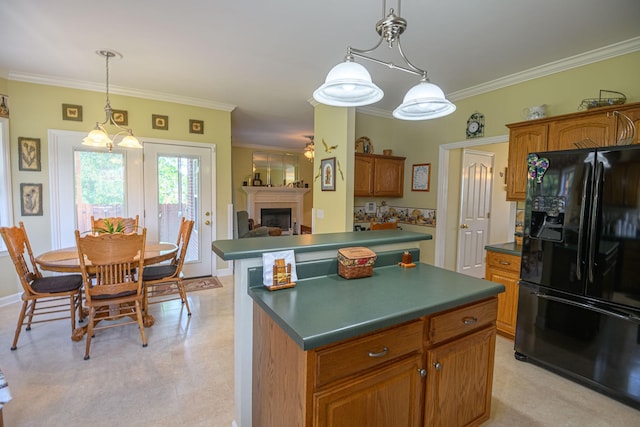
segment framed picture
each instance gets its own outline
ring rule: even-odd
[[[19,148],[18,152],[19,156],[19,170],[24,171],[41,171],[41,157],[40,140],[39,138],[19,137],[18,142]]]
[[[62,104],[62,116],[63,120],[78,121],[83,121],[82,110],[82,106],[80,105],[66,104]]]
[[[335,173],[336,157],[321,160],[321,191],[335,191]]]
[[[430,191],[430,163],[426,163],[424,164],[414,164],[412,171],[412,184],[411,191]]]
[[[204,121],[200,120],[196,120],[190,119],[189,122],[189,131],[190,133],[199,134],[203,134],[204,132]]]
[[[21,213],[22,216],[43,216],[42,203],[42,184],[20,183]]]
[[[116,124],[124,126],[128,126],[128,111],[124,110],[114,110],[116,109],[112,110],[112,115],[113,119]]]
[[[0,117],[2,117],[9,118],[9,117],[8,96],[0,94]]]
[[[152,128],[155,129],[164,130],[168,130],[168,121],[169,117],[168,116],[152,114]]]

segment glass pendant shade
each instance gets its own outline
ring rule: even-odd
[[[364,66],[351,61],[346,61],[337,65],[331,69],[326,78],[325,83],[316,90],[313,95],[314,99],[320,103],[333,106],[348,107],[354,107],[368,105],[376,102],[383,98],[384,92],[372,82],[371,76]]]
[[[137,138],[136,138],[132,135],[126,135],[118,144],[118,146],[129,148],[142,148],[142,146]]]
[[[405,96],[402,104],[393,111],[393,117],[404,120],[424,120],[442,117],[452,113],[456,110],[456,106],[445,98],[443,91],[436,85],[426,81],[421,81],[420,83],[409,90]]]
[[[96,147],[105,147],[112,143],[112,141],[106,133],[100,129],[94,129],[84,138],[82,144],[84,145]]]

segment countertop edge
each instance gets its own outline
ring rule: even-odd
[[[229,240],[219,240],[212,242],[212,251],[224,261],[261,257],[263,253],[275,251],[293,250],[300,253],[337,249],[350,246],[371,246],[428,240],[433,238],[431,234],[394,230],[380,230],[367,232],[348,232],[286,236],[280,236],[260,237]]]
[[[517,244],[514,242],[506,242],[508,243],[494,244],[486,245],[484,250],[490,251],[508,254],[520,257],[522,252],[522,246]]]

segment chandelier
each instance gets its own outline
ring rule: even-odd
[[[310,140],[311,141],[306,143],[305,147],[304,156],[311,161],[313,161],[315,156],[315,151],[314,136],[312,135],[306,135],[304,136]]]
[[[314,100],[327,105],[349,107],[365,106],[376,102],[383,98],[384,92],[372,82],[371,76],[365,67],[355,62],[354,58],[364,59],[396,70],[400,70],[420,77],[419,83],[408,91],[404,98],[403,103],[393,111],[393,116],[398,119],[409,120],[422,120],[442,117],[455,112],[456,106],[444,97],[444,93],[438,86],[430,82],[427,76],[427,72],[413,65],[405,55],[400,42],[400,36],[407,28],[407,21],[400,16],[401,0],[398,0],[398,16],[392,7],[385,17],[386,0],[383,0],[383,14],[382,19],[376,23],[376,30],[380,37],[378,43],[370,49],[364,50],[348,47],[345,62],[338,64],[329,71],[324,84],[319,87],[313,94]],[[384,40],[391,49],[396,42],[399,53],[407,66],[400,66],[364,55],[377,49]]]
[[[82,144],[95,147],[105,147],[111,153],[115,142],[118,137],[122,137],[120,141],[117,145],[121,147],[132,148],[142,148],[142,146],[137,138],[134,137],[131,129],[120,126],[113,118],[113,111],[110,104],[109,93],[109,59],[116,57],[123,58],[120,53],[110,50],[97,50],[97,54],[106,58],[106,103],[104,108],[106,116],[104,122],[97,122],[95,127],[83,140]],[[105,127],[107,125],[115,126],[116,132],[111,139],[109,133]]]

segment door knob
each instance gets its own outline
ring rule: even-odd
[[[462,224],[461,224],[460,228],[462,229],[466,229],[470,227],[466,224],[464,223]]]
[[[440,371],[442,368],[442,366],[440,362],[437,362],[433,363],[434,368],[438,371]]]
[[[206,211],[208,212],[205,212],[205,216],[210,216],[211,215],[210,212]]]
[[[212,223],[208,220],[206,220],[205,223],[205,225],[209,225]]]

